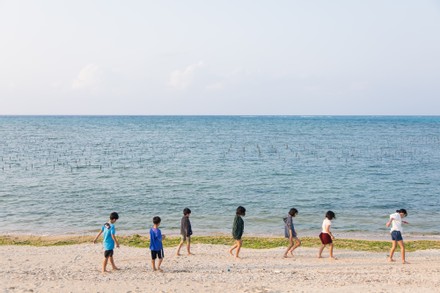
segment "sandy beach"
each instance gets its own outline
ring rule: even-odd
[[[151,271],[149,250],[123,246],[115,251],[115,261],[121,270],[104,274],[100,272],[103,252],[101,244],[81,244],[79,245],[44,247],[22,246],[0,246],[0,274],[1,292],[319,292],[324,290],[330,292],[439,292],[440,284],[440,250],[427,250],[408,253],[407,260],[411,263],[403,266],[399,261],[400,253],[396,254],[396,263],[387,262],[385,253],[360,252],[334,249],[338,260],[316,259],[317,249],[300,247],[293,258],[282,259],[284,248],[266,249],[242,249],[242,259],[236,260],[227,254],[228,246],[218,245],[197,244],[192,246],[193,256],[175,256],[175,248],[165,249],[165,258],[162,266],[164,273]]]

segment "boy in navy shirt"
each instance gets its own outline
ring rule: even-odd
[[[153,228],[150,229],[150,246],[152,261],[152,265],[153,271],[158,271],[162,272],[162,269],[160,268],[164,255],[162,240],[164,240],[166,235],[162,235],[159,226],[161,222],[161,218],[157,216],[156,215],[153,219]],[[159,258],[157,268],[156,267],[156,259]]]
[[[109,259],[113,270],[118,270],[114,262],[113,256],[113,252],[115,244],[117,248],[119,248],[119,244],[116,237],[116,233],[114,224],[119,218],[118,213],[112,211],[109,221],[103,225],[100,231],[92,243],[95,243],[102,233],[103,235],[103,239],[104,255],[104,259],[102,269],[103,273],[107,272],[106,267]]]

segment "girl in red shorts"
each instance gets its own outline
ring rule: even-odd
[[[325,218],[322,225],[322,230],[319,236],[320,239],[322,244],[319,250],[318,257],[318,258],[322,258],[321,254],[326,246],[329,245],[329,255],[331,259],[336,259],[333,255],[333,241],[335,238],[331,232],[330,229],[331,224],[332,224],[331,220],[336,219],[335,213],[332,211],[328,211],[326,214]]]

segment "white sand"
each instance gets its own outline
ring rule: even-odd
[[[0,246],[0,292],[321,292],[440,292],[440,250],[421,251],[409,253],[407,259],[412,264],[402,265],[399,261],[400,253],[396,252],[396,263],[387,263],[385,253],[375,253],[357,252],[334,249],[338,260],[316,259],[317,249],[299,248],[294,258],[282,259],[283,248],[259,250],[243,249],[241,255],[244,259],[236,260],[227,254],[228,247],[219,245],[193,245],[194,256],[174,256],[175,248],[165,249],[165,258],[162,266],[164,273],[152,272],[150,264],[150,255],[148,249],[124,247],[115,250],[115,262],[122,270],[104,274],[100,272],[103,255],[103,251],[100,244],[79,245],[55,247]],[[328,256],[328,251],[324,251],[324,255]]]

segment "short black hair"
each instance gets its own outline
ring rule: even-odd
[[[236,215],[242,215],[244,216],[246,212],[246,210],[243,206],[239,206],[236,211]]]
[[[117,212],[113,212],[111,213],[109,218],[111,219],[109,220],[118,220],[119,218],[119,216]]]
[[[407,212],[406,209],[400,209],[395,211],[398,213],[402,213],[406,216],[407,216]]]
[[[296,214],[298,214],[298,210],[295,208],[291,208],[289,212],[289,215],[293,217],[295,217]]]
[[[183,211],[183,214],[186,215],[191,214],[191,210],[189,208],[185,208]]]
[[[155,216],[154,218],[153,216],[153,224],[157,224],[156,225],[160,223],[161,222],[161,218],[159,216]]]
[[[330,220],[335,219],[336,219],[336,216],[334,212],[332,211],[327,211],[326,216],[326,218]]]

